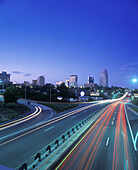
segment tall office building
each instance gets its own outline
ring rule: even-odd
[[[87,78],[87,84],[93,84],[94,82],[94,78],[89,76]]]
[[[39,76],[37,79],[37,85],[40,86],[44,86],[45,84],[45,78],[43,76]]]
[[[100,74],[100,86],[106,87],[104,86],[108,87],[108,73],[106,69],[103,69]]]
[[[10,74],[6,74],[8,73],[3,71],[4,72],[0,73],[0,80],[4,83],[9,83],[10,81]]]
[[[69,81],[70,85],[70,86],[77,87],[77,83],[78,79],[77,75],[70,75],[70,83]]]

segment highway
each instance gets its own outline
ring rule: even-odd
[[[110,106],[102,115],[75,143],[60,159],[60,160],[53,165],[50,169],[56,169],[77,170],[85,169],[104,170],[138,170],[138,151],[137,153],[138,147],[138,114],[134,113],[127,107],[126,100],[121,100],[123,101],[116,102],[110,105]]]
[[[9,125],[6,127],[1,127],[0,130],[0,164],[14,169],[18,167],[19,165],[23,163],[33,155],[40,151],[40,150],[54,140],[73,126],[77,123],[85,118],[89,115],[91,114],[95,115],[96,113],[95,111],[100,109],[104,107],[106,105],[110,103],[109,101],[105,102],[106,101],[102,102],[96,102],[84,105],[80,105],[78,108],[72,109],[69,111],[64,112],[60,114],[56,114],[50,111],[51,110],[46,110],[40,105],[35,105],[33,106],[38,108],[33,109],[33,113],[34,111],[37,116],[32,116],[31,120],[28,116],[26,121],[22,120],[20,122],[16,122],[15,125]]]

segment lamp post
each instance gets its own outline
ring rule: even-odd
[[[26,99],[26,84],[25,86],[25,101]]]
[[[50,86],[50,104],[51,102],[51,84]]]

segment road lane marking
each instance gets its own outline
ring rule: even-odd
[[[42,127],[37,127],[37,128],[27,132],[21,135],[11,139],[1,144],[0,145],[1,146],[2,146],[19,138],[29,134],[35,131],[43,128],[44,127],[56,122],[61,120],[65,118],[75,114],[87,108],[89,108],[95,106],[95,103],[94,105],[90,105],[76,110],[74,111],[72,111],[64,115],[59,116],[55,118],[51,119],[50,120],[46,122],[46,125],[45,123],[40,126]]]
[[[106,142],[106,146],[108,146],[109,141],[109,137],[108,137]]]
[[[137,151],[136,143],[138,136],[138,131],[135,138],[134,137],[131,127],[129,122],[127,113],[126,108],[126,106],[124,106],[125,110],[125,113],[128,125],[130,132],[133,144],[135,151]]]
[[[115,120],[115,117],[112,119]]]
[[[42,128],[56,122],[61,120],[67,117],[75,114],[88,108],[90,108],[96,105],[108,102],[109,101],[104,102],[106,101],[101,101],[101,102],[87,106],[83,107],[67,113],[67,114],[59,116],[55,118],[51,119],[48,121],[44,123],[42,123],[41,127],[37,127],[37,128],[30,131],[21,135],[11,139],[5,142],[0,144],[0,146],[2,146],[6,144],[22,137],[29,134]],[[41,109],[40,106],[39,108]],[[114,102],[113,100],[112,102]]]
[[[129,170],[128,161],[127,159],[125,162],[124,160],[124,170]]]
[[[76,116],[72,116],[71,119],[72,119]]]
[[[50,130],[51,129],[55,127],[53,126],[45,130],[45,132]]]
[[[138,131],[135,138],[135,144],[136,144],[138,137]]]
[[[114,121],[112,121],[112,126],[114,123]]]

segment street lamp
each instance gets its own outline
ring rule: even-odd
[[[133,78],[132,81],[133,83],[137,83],[138,79],[137,78]]]
[[[49,85],[50,89],[50,104],[51,102],[51,84]]]

